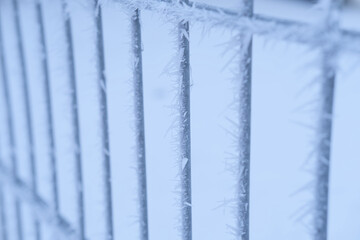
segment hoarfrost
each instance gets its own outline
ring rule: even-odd
[[[182,161],[182,172],[184,170],[189,160],[188,158],[183,158]]]

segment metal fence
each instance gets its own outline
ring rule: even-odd
[[[260,35],[275,39],[295,42],[308,45],[322,52],[322,71],[321,107],[317,125],[319,140],[317,147],[316,189],[314,193],[316,201],[313,225],[313,240],[327,240],[327,227],[330,149],[333,101],[336,73],[336,61],[340,51],[360,53],[360,33],[341,29],[339,25],[339,16],[342,5],[341,0],[322,0],[322,21],[315,25],[267,17],[253,14],[253,0],[239,0],[239,10],[235,11],[183,0],[112,0],[133,12],[131,19],[132,52],[134,59],[133,79],[134,89],[135,120],[138,184],[138,204],[140,216],[140,239],[145,240],[149,238],[148,230],[144,116],[144,107],[142,77],[142,47],[140,17],[140,12],[146,10],[177,19],[179,60],[178,65],[179,79],[178,120],[180,124],[178,131],[179,158],[183,163],[180,173],[181,179],[181,240],[192,240],[191,169],[190,110],[190,74],[189,23],[196,22],[232,29],[239,32],[239,61],[238,118],[237,141],[238,151],[236,193],[236,225],[235,239],[249,240],[250,139],[252,35]],[[3,41],[4,32],[0,26],[0,51],[2,100],[5,107],[7,136],[0,136],[8,139],[11,165],[7,166],[4,161],[0,161],[0,202],[1,240],[14,239],[8,230],[9,217],[7,213],[3,195],[11,192],[14,196],[14,202],[17,233],[16,239],[26,239],[23,233],[22,203],[29,205],[33,213],[33,224],[36,234],[36,239],[41,239],[40,224],[51,226],[61,239],[88,239],[85,235],[84,206],[81,148],[74,57],[73,37],[71,17],[67,10],[67,0],[61,0],[63,12],[63,26],[65,30],[67,65],[68,75],[72,89],[71,96],[73,143],[75,147],[73,154],[76,161],[75,184],[78,190],[76,195],[77,215],[76,225],[72,226],[59,212],[59,198],[57,168],[52,109],[52,97],[50,93],[50,82],[42,4],[41,0],[34,0],[33,5],[36,10],[36,20],[39,27],[35,32],[40,38],[43,56],[41,60],[46,108],[48,148],[52,150],[49,157],[52,179],[52,200],[48,203],[38,195],[37,186],[36,157],[34,153],[34,134],[32,128],[33,120],[29,95],[29,83],[24,53],[23,31],[20,20],[19,4],[22,0],[1,0],[0,4],[12,3],[5,11],[13,11],[15,31],[17,37],[18,61],[21,71],[23,102],[25,106],[27,137],[29,152],[31,182],[27,182],[19,177],[16,141],[15,142],[14,116],[9,87],[11,77],[8,73],[8,64]],[[101,117],[101,131],[103,174],[103,193],[106,199],[104,209],[106,216],[105,227],[107,240],[113,239],[113,209],[111,187],[107,98],[102,23],[102,2],[97,0],[89,0],[93,5],[96,34],[93,40],[96,44],[96,67]],[[4,185],[8,190],[3,192]]]

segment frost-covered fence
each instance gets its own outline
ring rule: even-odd
[[[338,20],[341,7],[341,0],[321,0],[319,6],[323,7],[323,21],[314,25],[261,16],[253,14],[253,0],[239,0],[239,8],[236,12],[186,0],[110,0],[132,11],[131,19],[132,53],[135,132],[136,136],[135,148],[138,191],[139,235],[141,240],[149,240],[146,168],[145,131],[144,120],[144,111],[141,26],[140,21],[141,11],[151,11],[176,20],[178,55],[177,69],[178,79],[177,119],[178,125],[177,134],[180,186],[179,192],[181,219],[180,235],[182,240],[192,240],[191,164],[190,67],[190,40],[189,29],[193,21],[219,27],[229,28],[238,32],[237,38],[239,47],[238,58],[238,81],[235,87],[238,91],[236,107],[237,117],[235,133],[237,155],[235,204],[234,217],[236,224],[234,231],[235,239],[249,240],[250,189],[251,89],[252,42],[253,35],[260,35],[275,39],[301,43],[320,50],[322,55],[322,73],[321,100],[318,123],[317,161],[313,231],[313,240],[327,240],[328,199],[332,114],[336,72],[336,64],[338,53],[342,51],[360,52],[360,33],[340,29]],[[33,6],[36,10],[36,20],[38,27],[33,33],[38,37],[41,51],[41,58],[32,60],[41,62],[43,85],[46,108],[46,124],[47,148],[51,150],[48,159],[51,176],[51,201],[46,201],[38,195],[37,164],[34,147],[34,140],[32,107],[29,95],[29,83],[24,47],[23,32],[19,7],[23,0],[0,0],[0,43],[1,99],[5,115],[3,124],[6,134],[0,136],[6,139],[10,159],[0,159],[0,203],[1,239],[28,239],[24,236],[22,204],[30,205],[35,239],[41,239],[41,225],[50,226],[60,239],[87,239],[84,202],[84,192],[82,172],[84,162],[82,158],[76,77],[73,40],[72,17],[68,10],[69,0],[60,0],[62,8],[67,63],[66,70],[71,88],[70,99],[73,153],[76,169],[72,187],[75,192],[76,212],[76,222],[74,226],[59,213],[58,171],[56,167],[60,164],[55,153],[54,122],[47,51],[42,4],[42,0],[33,0]],[[98,222],[104,225],[106,240],[114,240],[112,190],[108,117],[106,75],[103,35],[102,10],[102,1],[89,0],[93,13],[93,23],[96,27],[96,33],[91,40],[96,47],[96,71],[99,102],[101,154],[103,183],[104,218]],[[17,50],[16,60],[20,71],[22,99],[24,109],[26,136],[31,181],[27,182],[19,176],[18,150],[16,145],[14,120],[15,116],[9,88],[12,77],[8,72],[9,64],[3,38],[7,33],[1,21],[4,11],[12,11]],[[12,236],[8,228],[8,223],[16,220],[16,237]],[[9,193],[14,196],[12,206],[7,206],[3,196]],[[14,207],[16,213],[10,216],[7,212],[8,207]]]

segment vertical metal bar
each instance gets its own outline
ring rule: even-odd
[[[74,53],[72,31],[71,20],[69,15],[67,2],[66,0],[62,0],[62,10],[64,21],[65,34],[67,62],[68,66],[68,70],[71,92],[71,113],[74,138],[73,139],[73,144],[75,148],[74,155],[75,155],[76,167],[75,174],[76,184],[77,204],[77,222],[79,230],[79,240],[85,240],[85,217],[84,204],[83,187],[82,164],[81,146],[80,137],[80,129],[78,107],[77,91],[75,69]]]
[[[8,239],[8,235],[7,216],[6,205],[5,201],[4,192],[4,186],[2,181],[0,181],[0,226],[1,224],[0,231],[0,239],[6,240]],[[3,165],[4,165],[2,158],[1,156],[0,158],[0,164]],[[0,45],[2,44],[0,38]],[[0,72],[2,68],[0,66]],[[0,15],[0,20],[1,18],[1,13]],[[0,32],[1,30],[1,25],[0,27]],[[0,46],[0,50],[1,52],[1,48]],[[1,20],[0,22],[1,24]],[[0,60],[1,62],[1,58]]]
[[[31,181],[31,185],[33,190],[33,194],[37,196],[37,180],[36,161],[34,151],[34,137],[32,125],[32,121],[29,90],[28,83],[28,77],[26,69],[25,54],[24,50],[23,39],[21,31],[20,14],[18,3],[18,0],[13,0],[14,20],[16,29],[17,41],[17,45],[19,53],[19,57],[20,67],[22,82],[23,100],[25,108],[25,117],[27,134],[27,138],[29,150],[30,169]],[[40,232],[40,224],[38,220],[34,218],[34,226],[36,239],[39,240],[41,239]]]
[[[106,87],[105,66],[103,38],[102,19],[102,9],[100,5],[99,0],[94,0],[95,20],[96,28],[96,32],[95,41],[97,53],[96,63],[98,78],[99,99],[101,118],[101,138],[102,142],[103,164],[103,177],[105,204],[105,215],[106,219],[105,223],[106,239],[111,240],[113,239],[113,233],[112,198],[111,180],[110,157],[109,137],[108,118],[107,100]]]
[[[138,182],[138,197],[140,224],[140,240],[148,240],[148,220],[147,197],[146,163],[145,138],[144,113],[143,86],[142,56],[142,50],[141,29],[139,11],[137,8],[133,14],[131,19],[133,64],[134,96],[134,102],[136,145],[137,170]]]
[[[5,56],[3,44],[2,31],[1,10],[0,12],[0,68],[2,75],[1,74],[3,85],[2,89],[3,87],[5,98],[5,106],[6,110],[8,110],[8,105],[9,99],[5,96],[8,94],[8,90],[5,88],[4,83],[5,81],[7,84],[7,71],[5,61]],[[1,235],[2,239],[7,240],[8,238],[7,216],[6,211],[6,205],[4,197],[4,188],[2,184],[0,186],[0,206],[1,228]],[[9,112],[7,111],[7,123],[8,131],[11,132],[9,124]],[[11,149],[14,146],[10,146]],[[1,2],[0,5],[1,7]]]
[[[30,165],[31,183],[34,195],[37,195],[37,179],[36,162],[34,152],[34,139],[32,125],[32,121],[31,112],[29,91],[28,82],[28,78],[26,70],[25,55],[24,51],[23,40],[21,30],[20,18],[20,14],[17,0],[13,0],[13,5],[15,20],[16,31],[17,37],[17,44],[19,52],[19,56],[23,89],[24,98],[23,99],[25,107],[25,113],[28,142],[29,152]],[[34,218],[34,226],[36,239],[39,240],[41,239],[40,232],[40,224],[38,220]]]
[[[238,150],[238,177],[236,185],[236,224],[237,226],[236,239],[243,240],[249,240],[249,223],[250,191],[250,155],[251,133],[251,82],[252,60],[252,36],[250,33],[240,32],[239,75],[238,105],[238,125],[239,123],[237,144]],[[240,15],[251,18],[253,13],[253,0],[241,0],[242,2],[240,11]]]
[[[180,175],[181,179],[181,201],[182,217],[181,221],[182,225],[182,240],[192,240],[192,220],[191,177],[191,141],[190,118],[190,58],[189,27],[189,22],[183,20],[178,23],[178,39],[180,59],[179,71],[180,75],[179,84],[180,89],[179,102],[179,125],[180,149],[181,171]],[[181,0],[180,4],[189,4],[189,0]]]
[[[2,77],[3,91],[5,103],[6,119],[6,124],[8,129],[8,133],[10,153],[11,167],[14,178],[18,179],[18,162],[16,154],[15,131],[13,123],[13,110],[10,95],[9,81],[6,63],[5,56],[5,50],[3,40],[1,22],[0,23],[0,60],[2,71]],[[23,229],[22,214],[21,207],[19,199],[15,197],[14,204],[15,210],[16,228],[17,240],[23,240]]]
[[[50,159],[50,163],[52,184],[52,202],[55,209],[57,212],[59,209],[58,191],[57,178],[57,173],[56,160],[55,149],[54,130],[52,112],[52,102],[51,95],[49,74],[47,54],[47,49],[45,39],[45,32],[43,18],[42,8],[40,0],[36,0],[36,7],[37,23],[39,26],[41,46],[41,59],[44,82],[43,81],[44,87],[44,92],[46,108],[47,135],[47,140]]]
[[[7,223],[6,206],[4,196],[4,188],[2,184],[0,184],[0,212],[1,230],[1,235],[0,233],[1,239],[6,240],[8,239],[8,230]]]
[[[314,224],[314,240],[326,240],[327,238],[328,215],[329,183],[330,161],[332,128],[334,95],[335,88],[336,68],[337,55],[338,49],[334,44],[324,44],[322,55],[322,69],[321,67],[322,80],[320,88],[320,116],[318,124],[318,134],[319,140],[317,148],[318,148],[316,167],[315,207]],[[338,16],[342,4],[342,0],[323,0],[324,6],[326,6],[325,12],[324,25],[325,31],[330,34],[339,30],[339,21]]]
[[[321,139],[318,146],[318,157],[316,165],[316,172],[315,205],[315,213],[314,224],[315,228],[314,237],[315,240],[327,240],[328,203],[329,179],[330,163],[331,138],[333,103],[335,83],[335,74],[334,69],[328,68],[329,66],[324,65],[323,68],[324,74],[327,70],[329,75],[324,80],[321,87],[321,97],[322,95],[320,112],[321,116],[318,125],[318,129]],[[324,56],[333,57],[332,54],[324,53]]]

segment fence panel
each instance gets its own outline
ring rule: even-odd
[[[326,240],[328,227],[329,179],[333,108],[336,77],[336,63],[340,52],[351,52],[360,54],[360,32],[340,29],[339,18],[342,5],[342,0],[322,0],[319,5],[324,6],[322,22],[315,25],[253,14],[253,0],[242,0],[237,12],[187,0],[111,0],[131,12],[131,30],[132,80],[134,97],[135,141],[137,181],[138,188],[139,234],[141,240],[149,240],[145,135],[145,118],[144,111],[142,45],[140,17],[142,11],[150,11],[176,19],[177,42],[178,106],[177,112],[178,124],[177,137],[178,156],[180,164],[179,173],[180,182],[181,240],[192,240],[192,238],[191,155],[190,77],[191,73],[190,65],[190,31],[191,23],[196,22],[236,30],[239,49],[237,54],[238,62],[237,103],[236,142],[237,152],[235,210],[235,239],[249,240],[250,186],[251,110],[251,85],[252,60],[252,39],[254,35],[261,35],[273,39],[290,41],[307,45],[320,50],[322,59],[320,68],[322,77],[318,126],[317,157],[314,220],[313,240]],[[11,167],[9,169],[1,158],[0,165],[0,203],[1,239],[13,239],[8,228],[9,217],[4,196],[9,192],[14,195],[14,206],[16,210],[16,239],[20,240],[28,238],[24,235],[22,205],[27,204],[31,207],[36,240],[41,239],[41,226],[50,226],[60,239],[87,239],[86,232],[83,179],[82,172],[84,163],[81,150],[76,71],[74,52],[72,22],[67,0],[61,0],[66,46],[67,72],[72,90],[70,95],[71,103],[71,127],[72,125],[75,163],[75,181],[73,185],[76,189],[76,225],[74,226],[60,214],[57,164],[61,164],[56,154],[52,100],[47,52],[46,37],[41,0],[33,0],[38,30],[34,32],[39,36],[42,58],[33,60],[41,62],[46,110],[46,133],[49,152],[48,158],[51,176],[51,201],[47,202],[38,195],[38,186],[37,165],[34,147],[34,138],[31,100],[29,94],[29,84],[24,47],[24,38],[21,23],[20,0],[2,0],[0,4],[0,61],[2,96],[6,121],[2,123],[7,130],[7,138],[9,143]],[[96,68],[99,102],[102,173],[105,221],[102,223],[106,232],[105,239],[114,240],[112,188],[110,158],[107,90],[105,69],[102,12],[103,3],[98,0],[89,0],[92,9],[96,34],[92,40],[96,46]],[[1,11],[13,11],[15,27],[18,61],[21,71],[22,93],[25,110],[26,134],[29,153],[31,183],[19,177],[12,102],[10,95],[7,56],[2,37],[7,33],[3,30],[1,20]],[[10,8],[6,8],[1,6],[11,2]]]

